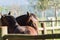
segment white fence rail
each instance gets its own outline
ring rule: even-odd
[[[46,29],[47,30],[51,30],[60,29],[60,26],[56,26],[54,27],[47,27],[43,28],[39,28],[38,27],[39,31]]]
[[[45,31],[50,30],[54,31],[56,29],[60,29],[60,26],[56,26],[58,27],[51,27],[39,28],[39,31]],[[7,26],[0,26],[0,29],[3,31],[1,32],[3,37],[4,34],[9,34],[7,33],[8,29],[7,31]]]

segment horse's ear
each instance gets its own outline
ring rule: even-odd
[[[11,12],[9,11],[8,15],[11,15]]]
[[[27,15],[30,16],[30,14],[31,13],[27,12]]]

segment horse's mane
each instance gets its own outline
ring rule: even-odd
[[[28,21],[28,17],[27,14],[26,14],[16,17],[16,21],[17,21],[19,25],[24,26],[26,26],[26,22]]]

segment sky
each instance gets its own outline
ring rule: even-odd
[[[34,6],[36,4],[37,0],[0,0],[0,6],[4,7],[9,6],[14,6],[12,5],[17,6],[18,6],[25,12],[23,13],[27,12],[25,11],[34,12],[34,8],[31,6]],[[3,12],[3,14],[8,12],[5,11],[7,10],[3,10],[2,14]],[[31,3],[32,1],[32,5]]]
[[[36,4],[37,0],[0,0],[0,6],[4,6],[2,7],[6,6],[17,5],[21,6],[21,8],[22,8],[24,12],[29,11],[33,13],[35,9],[32,7],[32,6]],[[4,12],[2,13],[5,13],[5,9]],[[29,3],[32,2],[32,4]],[[50,10],[50,12],[51,12],[51,11]],[[48,13],[48,12],[47,11],[47,13]]]
[[[29,4],[28,0],[0,0],[0,6],[4,6],[15,5],[28,5]]]

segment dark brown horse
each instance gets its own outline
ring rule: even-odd
[[[20,26],[16,21],[14,17],[9,14],[10,15],[2,15],[1,18],[2,26],[7,26],[8,28],[8,33],[15,33],[26,34],[37,35],[37,33],[35,29],[33,27],[29,26]]]
[[[13,33],[13,32],[17,26],[16,23],[16,21],[14,17],[10,15],[1,15],[1,20],[2,26],[8,26],[8,33]]]
[[[34,28],[34,29],[38,31],[38,23],[37,16],[35,14],[27,12],[27,14],[23,15],[20,16],[16,18],[17,21],[19,25],[24,26],[30,26]]]

